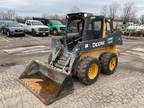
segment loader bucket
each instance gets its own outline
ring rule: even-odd
[[[19,79],[20,83],[21,83],[27,88],[36,96],[45,104],[47,105],[55,101],[56,100],[61,98],[68,94],[72,93],[73,89],[73,82],[71,76],[65,72],[63,72],[59,69],[54,68],[54,67],[49,65],[45,65],[37,61],[32,61],[22,74]]]

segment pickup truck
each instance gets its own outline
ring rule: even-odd
[[[47,25],[49,28],[52,34],[55,35],[64,34],[65,32],[65,30],[66,26],[62,24],[59,20],[49,20],[48,25]]]
[[[43,24],[42,22],[35,20],[26,20],[25,24],[24,25],[25,32],[29,32],[30,33],[34,36],[39,35],[48,36],[49,35],[49,31],[48,27]]]
[[[41,21],[44,25],[48,26],[50,33],[54,35],[58,35],[65,34],[65,30],[66,26],[62,24],[63,23],[59,20],[53,19],[39,18],[33,18],[33,20],[37,20]]]

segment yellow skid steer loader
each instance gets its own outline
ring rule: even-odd
[[[60,98],[61,98],[68,94],[72,92],[74,88],[73,85],[72,76],[76,76],[81,82],[87,85],[93,84],[98,78],[100,72],[105,73],[103,74],[109,75],[113,74],[117,66],[118,62],[117,52],[116,47],[117,44],[120,45],[122,44],[122,39],[120,33],[116,32],[113,28],[113,20],[109,18],[102,16],[95,16],[89,13],[70,13],[72,14],[67,14],[66,19],[67,24],[66,31],[66,35],[62,37],[52,39],[52,52],[49,57],[48,64],[44,64],[37,61],[32,61],[27,67],[20,77],[20,82],[34,94],[45,104],[49,104]]]

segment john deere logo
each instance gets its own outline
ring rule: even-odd
[[[111,43],[113,43],[113,37],[109,37],[108,40],[109,45]]]
[[[105,41],[101,41],[99,42],[93,42],[92,45],[93,48],[99,47],[105,45]]]

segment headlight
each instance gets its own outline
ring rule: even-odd
[[[85,12],[84,17],[87,17],[87,14]]]
[[[66,18],[68,19],[69,17],[67,14]]]

